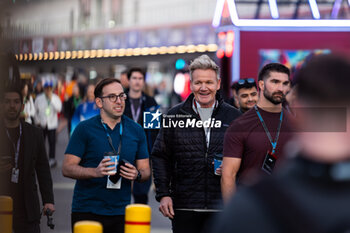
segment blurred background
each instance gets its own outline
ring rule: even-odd
[[[183,99],[189,94],[186,67],[193,58],[205,53],[218,62],[222,68],[223,93],[226,98],[230,95],[229,88],[231,82],[240,78],[251,77],[255,78],[259,68],[266,62],[277,60],[293,67],[311,53],[337,51],[348,52],[350,48],[349,23],[340,27],[337,22],[350,18],[350,0],[172,0],[168,1],[154,0],[1,0],[2,15],[1,25],[2,37],[12,42],[3,49],[10,50],[15,54],[19,63],[21,78],[30,80],[30,88],[34,90],[38,81],[50,75],[59,86],[69,83],[73,77],[83,83],[87,83],[103,77],[113,77],[120,78],[122,72],[133,66],[140,66],[147,70],[146,80],[150,94],[156,95],[157,100],[165,109],[171,105],[169,97],[174,89]],[[274,21],[307,19],[315,21],[312,27],[289,27],[282,23],[277,27],[268,27],[263,23],[259,23],[264,19],[273,19]],[[248,27],[238,27],[231,19],[235,17],[242,19],[251,19],[252,25]],[[319,27],[317,21],[329,19],[335,23],[330,27]]]
[[[85,92],[89,84],[94,84],[102,78],[114,77],[123,81],[125,73],[131,67],[137,66],[146,69],[146,93],[155,97],[163,112],[189,95],[189,74],[187,68],[191,60],[203,54],[207,54],[221,66],[222,93],[225,98],[231,97],[230,88],[231,84],[241,78],[256,78],[259,68],[269,62],[282,62],[294,71],[307,59],[316,54],[338,52],[350,55],[350,0],[166,0],[1,0],[0,5],[0,39],[0,54],[14,54],[14,60],[1,56],[1,63],[16,63],[19,68],[21,79],[28,84],[28,91],[33,97],[42,92],[42,86],[47,81],[52,81],[55,93],[65,102],[73,95],[73,87],[78,82],[81,94]],[[68,137],[64,122],[58,127],[57,152],[58,166],[52,169],[57,208],[55,232],[69,232],[69,217],[73,185],[73,181],[62,177],[60,169]],[[152,196],[150,205],[153,209],[152,232],[170,232],[170,222],[158,214],[158,205]],[[1,67],[2,79],[7,79],[7,69]],[[42,232],[51,231],[45,227]],[[65,121],[62,115],[61,122]]]

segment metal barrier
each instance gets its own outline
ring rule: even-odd
[[[150,233],[151,229],[151,210],[150,206],[141,204],[131,204],[126,207],[125,214],[125,229],[124,233]]]
[[[13,201],[11,197],[7,196],[0,196],[0,232],[3,233],[12,233],[13,211]]]
[[[94,221],[79,221],[74,224],[74,233],[101,233],[103,232],[103,228],[101,223]]]

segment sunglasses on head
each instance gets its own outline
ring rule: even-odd
[[[246,78],[248,79],[241,79],[237,81],[238,86],[239,85],[243,85],[247,83],[250,84],[255,84],[255,79],[251,78]]]

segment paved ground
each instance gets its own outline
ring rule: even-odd
[[[61,173],[61,169],[64,152],[68,142],[68,135],[66,130],[63,130],[58,136],[57,140],[56,151],[56,157],[58,161],[58,166],[51,170],[53,178],[55,199],[55,205],[56,211],[54,214],[54,219],[55,229],[53,230],[49,229],[46,225],[46,217],[42,219],[41,233],[70,233],[70,214],[72,197],[74,184],[74,180],[63,177]],[[150,201],[149,205],[150,205],[152,209],[151,232],[154,233],[171,233],[171,227],[170,220],[162,216],[158,209],[158,204],[154,197],[154,193],[151,189],[149,196]]]

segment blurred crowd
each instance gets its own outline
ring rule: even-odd
[[[24,108],[20,116],[27,122],[39,126],[44,130],[44,136],[48,138],[49,148],[49,162],[51,167],[55,167],[57,164],[55,157],[55,149],[56,135],[67,127],[68,137],[71,135],[78,123],[99,114],[99,110],[95,103],[94,91],[95,85],[103,78],[89,79],[83,74],[75,72],[68,79],[64,74],[51,73],[43,73],[33,76],[29,79],[22,79],[21,91],[22,89]],[[148,95],[154,97],[163,113],[166,112],[168,109],[181,101],[181,97],[173,91],[171,92],[168,91],[167,82],[163,80],[159,86],[145,83],[143,86],[143,92]],[[129,81],[127,76],[128,72],[126,69],[118,78],[121,82],[126,93],[129,91]]]

